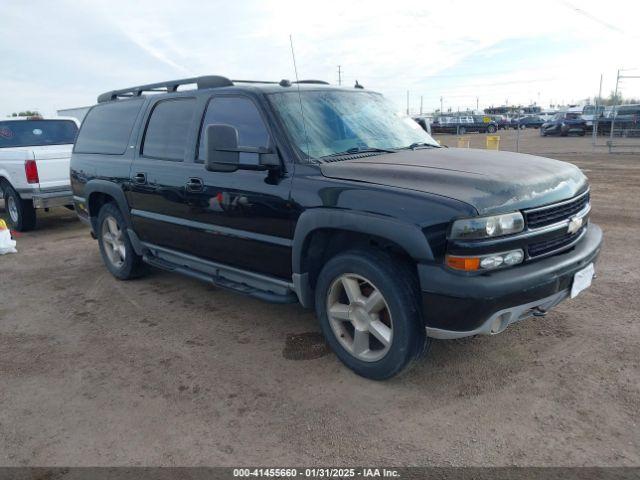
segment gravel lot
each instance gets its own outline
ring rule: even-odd
[[[598,277],[593,287],[574,300],[566,301],[544,319],[531,319],[511,327],[499,336],[435,342],[429,355],[405,376],[382,383],[361,379],[342,366],[321,341],[313,314],[296,305],[272,305],[157,270],[141,280],[121,283],[110,276],[102,264],[96,243],[71,211],[59,210],[41,216],[38,230],[17,236],[19,254],[0,257],[0,465],[92,466],[97,465],[456,465],[640,465],[640,228],[640,154],[612,154],[591,147],[590,138],[540,138],[534,130],[521,135],[520,150],[573,162],[582,168],[592,181],[593,220],[604,228],[606,245],[597,268]],[[501,133],[503,149],[513,149],[515,132]],[[472,134],[472,146],[484,145],[484,135]],[[455,136],[437,136],[442,143],[455,144]]]

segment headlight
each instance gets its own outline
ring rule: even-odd
[[[508,214],[484,217],[480,217],[457,220],[453,222],[450,235],[450,239],[478,239],[491,238],[521,232],[524,228],[524,220],[520,211]]]

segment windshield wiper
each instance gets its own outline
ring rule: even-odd
[[[396,153],[396,150],[379,148],[373,147],[353,147],[344,151],[322,156],[321,158],[326,158],[342,156],[353,154],[364,153],[377,153],[375,152],[384,153]]]
[[[401,149],[407,150],[409,149],[414,150],[420,147],[429,148],[439,148],[441,147],[425,142],[415,142],[410,145],[406,147],[402,147]]]

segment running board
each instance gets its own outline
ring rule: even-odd
[[[272,303],[295,303],[299,300],[293,290],[293,285],[281,280],[223,265],[208,261],[153,245],[144,243],[145,252],[143,259],[147,264],[164,270],[182,274],[212,284],[216,286],[247,295]]]

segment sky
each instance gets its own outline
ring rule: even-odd
[[[97,0],[0,0],[0,117],[24,109],[37,110],[49,117],[58,109],[92,105],[101,92],[147,83],[210,74],[240,79],[278,80],[295,78],[290,42],[292,36],[299,78],[321,79],[337,85],[339,64],[342,71],[342,85],[351,87],[357,79],[365,88],[381,92],[394,101],[400,111],[407,109],[407,91],[411,113],[440,108],[441,100],[445,111],[508,104],[570,104],[598,94],[601,73],[605,96],[614,89],[618,68],[627,76],[640,76],[640,29],[640,1],[598,0],[477,1],[346,0],[245,0],[228,1],[156,0],[151,1]],[[627,97],[640,97],[640,79],[621,79],[620,90]]]

